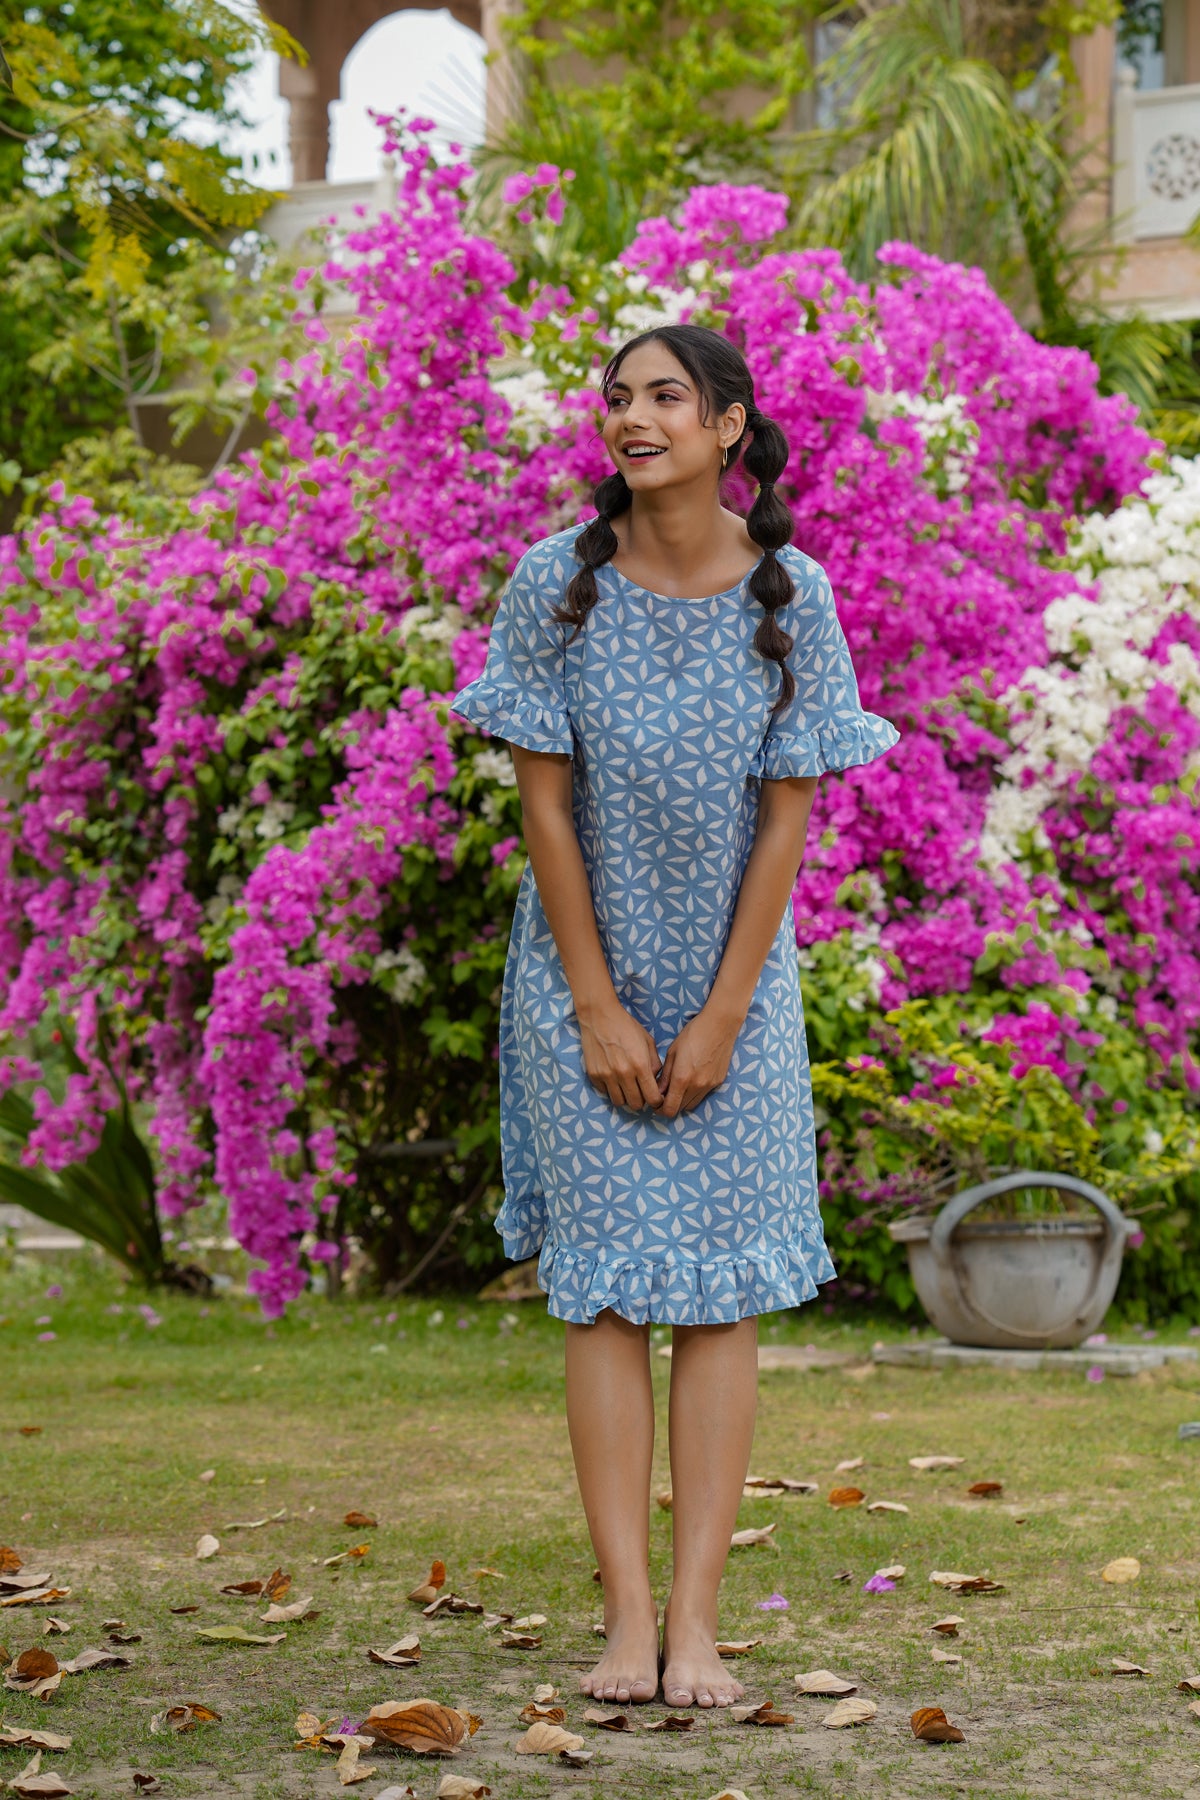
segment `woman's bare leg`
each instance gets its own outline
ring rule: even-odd
[[[672,1484],[674,1580],[665,1613],[663,1692],[667,1705],[728,1705],[743,1697],[745,1691],[717,1656],[718,1591],[738,1513],[753,1442],[757,1396],[757,1316],[727,1324],[674,1327],[670,1385],[669,1441]]]
[[[658,1688],[658,1614],[649,1583],[649,1496],[654,1435],[654,1406],[649,1357],[649,1327],[635,1325],[606,1308],[591,1325],[566,1324],[566,1411],[581,1497],[603,1585],[606,1650],[594,1670],[580,1677],[580,1690],[593,1698],[621,1702],[653,1700]]]

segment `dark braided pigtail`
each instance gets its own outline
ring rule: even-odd
[[[764,658],[778,662],[782,672],[781,692],[772,712],[785,708],[794,696],[795,681],[785,662],[795,639],[779,625],[775,612],[790,603],[794,596],[794,583],[776,554],[790,542],[796,524],[791,511],[775,492],[775,483],[786,469],[789,445],[780,427],[752,404],[748,407],[746,429],[753,435],[743,458],[748,473],[758,481],[758,492],[745,524],[748,534],[765,552],[750,577],[749,592],[764,608],[765,615],[755,632],[754,645]]]
[[[575,625],[569,641],[574,639],[598,597],[594,570],[610,561],[618,547],[618,539],[610,521],[628,510],[633,497],[622,473],[614,472],[598,485],[592,498],[599,517],[586,525],[574,542],[574,554],[583,566],[572,578],[565,591],[563,605],[555,607],[550,615],[556,622]]]

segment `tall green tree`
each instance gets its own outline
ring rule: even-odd
[[[229,246],[260,217],[273,195],[247,181],[232,155],[194,139],[196,116],[218,127],[245,122],[229,98],[232,83],[266,47],[303,57],[293,38],[253,8],[205,0],[145,6],[122,0],[50,0],[42,6],[0,2],[0,358],[0,461],[33,473],[50,467],[80,435],[120,425],[131,457],[144,448],[146,415],[185,369],[193,383],[198,359],[212,335],[213,297],[230,271]],[[216,411],[233,411],[234,398],[217,396]]]

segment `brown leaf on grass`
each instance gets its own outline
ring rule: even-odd
[[[887,1500],[876,1500],[869,1503],[865,1509],[868,1513],[885,1512],[899,1514],[908,1514],[910,1510],[906,1504]]]
[[[416,1791],[410,1784],[406,1784],[402,1787],[398,1785],[390,1785],[377,1796],[375,1800],[419,1800]]]
[[[911,1716],[910,1724],[914,1736],[923,1741],[944,1743],[965,1741],[965,1734],[949,1722],[944,1711],[936,1707],[918,1708]]]
[[[877,1711],[876,1703],[864,1699],[848,1698],[840,1701],[820,1722],[824,1726],[833,1729],[841,1729],[862,1725],[873,1719]]]
[[[219,1540],[213,1535],[209,1533],[201,1536],[197,1542],[194,1554],[196,1560],[206,1560],[218,1553],[220,1546]]]
[[[957,1627],[964,1622],[962,1617],[957,1615],[949,1615],[934,1623],[931,1629],[945,1636],[957,1636]]]
[[[543,1704],[558,1698],[558,1689],[549,1683],[541,1683],[536,1686],[532,1698],[535,1703]]]
[[[965,1459],[957,1456],[936,1455],[909,1458],[909,1466],[921,1472],[933,1472],[950,1469],[960,1466]]]
[[[731,1539],[731,1546],[743,1546],[769,1542],[777,1527],[775,1521],[763,1527],[755,1528],[746,1528],[733,1533]]]
[[[798,1693],[827,1697],[838,1697],[850,1695],[857,1692],[857,1684],[846,1680],[827,1670],[817,1670],[799,1674],[794,1677],[794,1684]]]
[[[668,1511],[672,1510],[673,1500],[672,1490],[668,1488],[658,1491],[655,1496],[657,1505],[663,1510]]]
[[[258,1615],[260,1622],[276,1623],[293,1622],[320,1617],[319,1611],[311,1611],[313,1596],[311,1595],[285,1605],[271,1605],[262,1613]]]
[[[443,1611],[455,1614],[464,1613],[472,1613],[481,1614],[484,1609],[481,1602],[472,1602],[453,1592],[437,1596],[431,1603],[423,1608],[423,1616],[434,1617]]]
[[[860,1456],[844,1460],[835,1465],[834,1474],[851,1473],[865,1465],[865,1458]]]
[[[1189,1703],[1186,1709],[1194,1715],[1200,1718],[1200,1699]]]
[[[961,1655],[944,1651],[934,1646],[930,1651],[932,1661],[942,1664],[951,1665],[959,1665],[962,1661]]]
[[[894,1564],[881,1567],[875,1571],[876,1576],[897,1582],[903,1580],[906,1575],[906,1565],[900,1564]]]
[[[0,1728],[0,1746],[48,1750],[64,1750],[71,1747],[72,1740],[70,1736],[39,1729],[14,1727]]]
[[[371,1778],[378,1772],[377,1765],[360,1765],[359,1759],[362,1751],[371,1746],[373,1739],[355,1734],[339,1734],[342,1747],[334,1769],[342,1786],[352,1785]]]
[[[369,1543],[351,1547],[323,1559],[323,1566],[333,1566],[349,1559],[360,1559],[366,1556],[370,1550]]]
[[[239,1530],[252,1530],[261,1528],[271,1523],[279,1522],[287,1517],[287,1507],[282,1507],[274,1514],[248,1521],[243,1520],[228,1523],[225,1527],[226,1531]]]
[[[169,1607],[169,1612],[174,1615],[187,1615],[194,1614],[201,1610],[200,1606],[196,1604],[188,1604],[175,1607]]]
[[[222,1715],[201,1703],[182,1703],[153,1716],[150,1722],[150,1728],[153,1733],[190,1731],[199,1727],[202,1723],[220,1722]]]
[[[114,1650],[96,1649],[85,1649],[70,1661],[59,1664],[62,1674],[72,1675],[81,1674],[95,1668],[108,1667],[119,1669],[126,1669],[132,1666],[133,1659]]]
[[[498,1624],[511,1625],[513,1621],[513,1616],[511,1612],[503,1611],[504,1612],[482,1613],[482,1623],[487,1630],[492,1630]]]
[[[480,1567],[471,1572],[475,1578],[488,1578],[503,1579],[505,1578],[502,1572],[488,1567]]]
[[[595,1622],[592,1627],[593,1633],[599,1637],[606,1638],[606,1628],[603,1622]]]
[[[16,1692],[26,1693],[38,1698],[46,1698],[56,1690],[61,1683],[62,1675],[58,1661],[49,1651],[35,1647],[19,1654],[6,1670],[4,1680],[5,1687]]]
[[[113,1630],[108,1633],[108,1641],[119,1646],[125,1646],[142,1641],[142,1634],[136,1631],[128,1630]]]
[[[209,1641],[241,1643],[268,1646],[272,1646],[286,1639],[287,1633],[283,1632],[276,1634],[258,1634],[246,1632],[241,1626],[223,1626],[208,1628],[194,1628],[197,1636]]]
[[[17,1428],[19,1434],[26,1436],[38,1435],[42,1433],[43,1427],[39,1425],[22,1425]]]
[[[832,1489],[828,1496],[828,1504],[835,1508],[847,1508],[860,1506],[865,1498],[864,1492],[859,1488],[852,1486],[845,1486]]]
[[[932,1571],[929,1578],[931,1583],[959,1593],[993,1593],[1003,1591],[1003,1584],[997,1583],[987,1577],[946,1571]]]
[[[1126,1584],[1139,1578],[1141,1566],[1139,1560],[1133,1557],[1120,1557],[1109,1562],[1101,1571],[1101,1578],[1106,1582],[1113,1584]]]
[[[543,1640],[540,1634],[521,1633],[514,1630],[505,1629],[501,1633],[499,1643],[501,1648],[536,1649],[541,1647]]]
[[[553,1724],[564,1725],[566,1721],[566,1710],[561,1706],[530,1701],[525,1704],[518,1715],[520,1722],[527,1725],[542,1721]]]
[[[602,1583],[601,1569],[597,1568],[593,1571],[592,1580],[597,1583]]]
[[[428,1577],[411,1591],[406,1598],[424,1604],[437,1598],[438,1592],[446,1582],[446,1565],[440,1560],[434,1560]]]
[[[371,1528],[377,1527],[379,1521],[375,1515],[355,1510],[352,1510],[345,1515],[343,1521],[345,1526],[352,1529]]]
[[[749,1800],[749,1796],[742,1790],[736,1789],[723,1789],[720,1793],[709,1797],[709,1800]]]
[[[557,1761],[572,1767],[583,1767],[593,1758],[594,1752],[585,1748],[572,1748],[568,1747],[559,1751]]]
[[[290,1590],[292,1583],[292,1575],[277,1567],[267,1579],[262,1590],[265,1598],[273,1604],[281,1602]]]
[[[0,1607],[14,1607],[20,1605],[45,1605],[70,1596],[71,1590],[67,1587],[48,1586],[43,1588],[36,1588],[7,1593],[0,1597]]]
[[[746,1484],[743,1488],[743,1499],[776,1498],[782,1497],[786,1491],[782,1486],[769,1484],[760,1482],[755,1484]]]
[[[535,1630],[547,1624],[547,1616],[539,1613],[533,1613],[513,1619],[513,1627],[517,1630]]]
[[[201,1472],[197,1477],[200,1482],[208,1483],[215,1479],[216,1474],[216,1470],[211,1468]]]
[[[475,1778],[446,1773],[437,1789],[435,1800],[484,1800],[492,1794],[492,1789]]]
[[[731,1641],[718,1641],[715,1646],[718,1655],[724,1657],[734,1657],[748,1654],[761,1645],[763,1641],[761,1638],[753,1640]]]
[[[620,1710],[606,1710],[595,1706],[586,1708],[583,1719],[601,1729],[621,1732],[633,1730],[632,1724],[627,1714]]]
[[[455,1754],[465,1735],[472,1735],[482,1721],[474,1715],[443,1705],[428,1698],[419,1698],[404,1702],[388,1702],[372,1707],[360,1727],[360,1732],[378,1741],[395,1744],[420,1754]]]
[[[1177,1683],[1178,1691],[1200,1692],[1200,1676],[1189,1676],[1184,1678]]]
[[[7,1784],[10,1792],[26,1800],[55,1800],[59,1796],[71,1796],[75,1790],[55,1771],[39,1773],[42,1753],[39,1749],[23,1770]]]
[[[584,1748],[585,1740],[557,1725],[544,1722],[539,1722],[532,1725],[515,1743],[513,1747],[517,1754],[555,1754],[563,1750],[576,1750]]]
[[[0,1574],[8,1575],[18,1573],[24,1565],[20,1555],[10,1546],[0,1546]]]
[[[298,1715],[293,1727],[294,1732],[302,1744],[316,1748],[322,1737],[330,1728],[332,1721],[322,1721],[317,1715],[307,1710]]]
[[[1143,1666],[1120,1657],[1113,1657],[1111,1661],[1111,1667],[1114,1674],[1132,1675],[1140,1677],[1150,1676],[1151,1671]]]
[[[794,1722],[794,1715],[775,1710],[773,1699],[767,1699],[756,1705],[733,1706],[729,1709],[731,1720],[740,1723],[751,1723],[756,1725],[781,1727],[789,1725]]]
[[[369,1649],[367,1653],[369,1660],[386,1666],[401,1667],[415,1666],[420,1659],[421,1654],[419,1637],[415,1634],[408,1634],[384,1650]]]
[[[11,1573],[0,1575],[0,1587],[6,1592],[15,1592],[42,1588],[50,1585],[53,1579],[51,1571],[47,1570],[32,1571],[27,1569],[22,1573]]]
[[[132,1775],[132,1780],[137,1794],[154,1794],[162,1791],[162,1784],[160,1779],[154,1774],[134,1771]]]
[[[681,1715],[669,1714],[656,1721],[643,1723],[642,1729],[649,1731],[677,1732],[690,1731],[695,1727],[695,1718],[691,1715]]]
[[[1003,1492],[1003,1485],[1000,1481],[986,1480],[981,1480],[970,1485],[967,1490],[969,1496],[980,1498],[990,1498],[997,1497]]]

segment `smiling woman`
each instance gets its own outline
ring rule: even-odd
[[[648,1500],[653,1431],[647,1336],[654,1321],[675,1325],[671,1422],[675,1578],[665,1620],[663,1691],[667,1704],[729,1704],[744,1692],[716,1655],[716,1593],[743,1489],[755,1419],[757,1315],[803,1303],[833,1274],[818,1213],[813,1117],[791,901],[819,773],[869,762],[899,740],[894,725],[864,710],[825,572],[790,542],[794,519],[773,489],[788,460],[783,432],[758,409],[743,356],[718,333],[685,325],[647,332],[616,354],[603,376],[604,442],[616,469],[595,491],[598,518],[537,542],[521,559],[495,617],[484,674],[456,695],[451,709],[512,744],[528,854],[503,979],[500,1057],[504,1206],[496,1221],[509,1256],[538,1258],[551,1314],[566,1321],[567,1413],[583,1500],[604,1585],[607,1653],[583,1685],[596,1699],[651,1700],[659,1683],[657,1614],[646,1576]],[[743,451],[759,492],[746,520],[721,505],[720,478]]]

